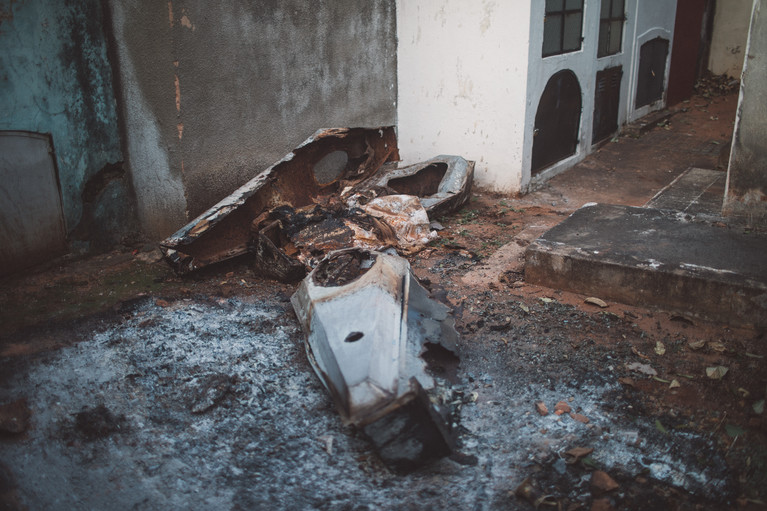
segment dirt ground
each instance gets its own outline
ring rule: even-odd
[[[574,168],[550,180],[543,188],[518,198],[477,191],[463,210],[436,220],[444,227],[438,239],[410,260],[415,272],[436,298],[452,306],[461,337],[458,360],[431,360],[431,370],[451,386],[459,453],[408,475],[388,472],[359,433],[343,425],[304,356],[302,336],[288,300],[295,287],[260,279],[243,258],[179,278],[160,260],[154,244],[128,247],[84,259],[63,259],[0,282],[0,500],[7,509],[169,509],[445,509],[762,509],[767,498],[767,432],[763,412],[767,381],[764,332],[685,318],[670,311],[652,310],[611,302],[602,307],[585,301],[589,297],[531,285],[524,281],[524,246],[588,201],[641,206],[688,167],[724,168],[738,95],[708,93],[677,106],[676,114],[638,138],[618,136]]]

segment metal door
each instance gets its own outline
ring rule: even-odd
[[[0,131],[0,274],[5,274],[46,260],[61,254],[66,248],[66,234],[62,208],[60,189],[50,136],[37,133],[14,131]]]
[[[641,47],[635,104],[635,108],[639,108],[659,100],[663,98],[666,63],[669,47],[669,40],[658,37],[644,43]]]
[[[537,174],[543,169],[575,153],[577,147],[581,110],[581,90],[577,78],[571,70],[564,70],[556,73],[549,80],[542,95],[536,112],[533,145],[531,170],[533,175]]]
[[[622,66],[615,66],[597,72],[596,79],[595,101],[592,138],[592,144],[596,143],[608,137],[617,131],[618,127],[618,120],[620,91],[622,76]]]
[[[670,65],[667,101],[668,106],[678,103],[691,97],[696,79],[697,65],[699,56],[703,21],[706,4],[706,0],[678,0],[673,42],[673,48]]]

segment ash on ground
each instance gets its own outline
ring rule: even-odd
[[[57,335],[79,332],[85,337],[73,345],[40,355],[7,359],[0,379],[0,403],[26,398],[31,413],[28,429],[0,440],[0,469],[9,474],[5,485],[20,505],[31,509],[534,509],[513,492],[526,477],[565,508],[588,509],[598,497],[623,510],[663,507],[676,500],[714,509],[733,504],[731,480],[710,436],[660,430],[617,379],[624,373],[612,364],[609,349],[584,345],[573,357],[566,350],[542,349],[545,343],[563,343],[556,330],[545,334],[536,330],[551,313],[551,322],[595,322],[590,316],[556,302],[527,307],[525,315],[514,301],[487,322],[467,324],[451,399],[456,412],[459,453],[404,476],[386,470],[362,434],[342,424],[325,390],[309,367],[299,328],[286,297],[275,295],[271,299],[198,297],[157,305],[151,298],[104,317],[81,321],[72,329],[61,328]],[[607,471],[620,485],[604,497],[589,484],[594,468]],[[538,326],[503,319],[514,308],[520,316],[538,314]],[[578,446],[594,450],[588,456],[573,460],[566,452]],[[572,412],[555,415],[556,403],[566,402]],[[540,415],[535,404],[543,402],[550,412]]]

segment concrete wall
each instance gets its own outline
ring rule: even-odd
[[[717,0],[713,24],[713,29],[708,66],[710,71],[715,74],[726,74],[735,78],[739,78],[742,71],[746,44],[753,3],[752,0]]]
[[[508,192],[519,192],[522,182],[522,145],[524,140],[528,60],[529,12],[532,2],[441,0],[397,0],[398,69],[398,131],[401,157],[407,161],[420,161],[439,154],[457,154],[476,161],[475,180],[478,185]]]
[[[112,240],[131,227],[131,193],[120,164],[122,156],[111,70],[107,56],[103,12],[99,1],[55,2],[48,0],[28,0],[21,2],[0,0],[0,130],[20,130],[52,134],[61,187],[63,210],[67,228],[70,233],[76,230],[82,239],[100,238],[104,241]],[[108,187],[109,200],[103,199],[102,192]],[[83,196],[86,186],[89,190],[87,200]]]
[[[724,214],[743,218],[747,223],[764,229],[767,225],[767,103],[765,99],[767,95],[767,28],[767,4],[762,0],[754,0],[750,29],[745,53],[746,57],[742,77],[741,87],[728,172],[728,176],[723,210]]]
[[[332,2],[306,2],[299,0],[208,2],[201,0],[110,0],[125,107],[127,149],[137,195],[142,225],[151,237],[165,237],[231,192],[261,170],[278,160],[320,127],[392,125],[396,123],[396,36],[394,3],[384,0],[339,0]]]
[[[529,51],[528,96],[526,113],[522,188],[534,187],[578,163],[592,151],[592,131],[596,77],[597,72],[606,68],[620,65],[623,69],[620,95],[619,126],[637,119],[653,110],[662,109],[666,102],[661,101],[638,109],[634,108],[639,52],[642,43],[659,36],[672,40],[677,0],[625,0],[626,19],[623,35],[622,51],[614,55],[597,58],[600,10],[600,2],[585,1],[584,10],[583,43],[580,51],[542,58],[544,2],[533,2],[530,17],[531,30]],[[551,166],[531,179],[531,165],[533,142],[533,130],[538,104],[548,81],[555,72],[568,69],[574,72],[580,84],[582,95],[582,112],[578,146],[574,155]],[[669,55],[665,76],[668,81]]]

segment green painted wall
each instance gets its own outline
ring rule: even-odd
[[[106,236],[113,237],[123,231],[132,210],[129,180],[122,172],[114,172],[116,162],[121,169],[122,155],[112,74],[107,56],[104,13],[100,1],[0,0],[0,126],[0,130],[22,130],[52,134],[60,179],[65,220],[71,234],[86,216],[89,230],[81,225],[75,238],[87,239]],[[92,195],[93,182],[100,183],[110,190],[104,204],[99,202],[99,194]],[[83,192],[91,178],[90,203],[84,201]],[[108,169],[106,179],[91,179],[104,168]]]

